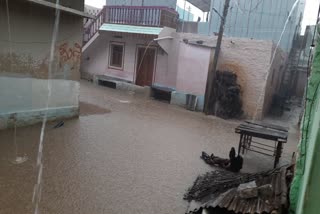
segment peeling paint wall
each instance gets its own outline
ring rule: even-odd
[[[269,107],[271,103],[273,94],[276,87],[274,86],[280,84],[280,76],[275,73],[272,85],[271,82],[271,77],[270,73],[274,68],[276,73],[278,67],[286,62],[284,57],[277,54],[271,67],[271,59],[273,44],[271,41],[265,41],[234,38],[227,38],[223,40],[221,57],[219,60],[219,65],[218,69],[223,70],[227,69],[236,73],[238,77],[238,81],[241,87],[241,91],[243,102],[243,108],[246,114],[250,119],[256,115],[257,119],[262,119],[268,112]],[[281,52],[279,48],[279,53]]]
[[[34,4],[22,3],[9,3],[11,39],[11,44],[9,41],[9,34],[7,22],[7,13],[5,9],[5,4],[1,4],[0,19],[0,25],[3,30],[0,36],[0,74],[3,76],[10,76],[31,77],[44,79],[48,78],[48,68],[53,28],[55,19],[55,11],[45,7]],[[82,41],[82,18],[64,13],[61,13],[58,36],[55,48],[53,67],[53,78],[79,80],[79,71]],[[10,55],[10,46],[13,52]]]
[[[270,88],[266,80],[269,74],[273,44],[271,41],[265,41],[236,38],[224,38],[218,64],[218,70],[229,70],[236,73],[238,77],[238,82],[241,86],[241,92],[243,103],[243,109],[247,118],[252,118],[256,115],[258,119],[263,118],[270,103],[265,103],[266,87]],[[205,91],[210,55],[216,43],[216,37],[210,37],[192,34],[186,34],[180,33],[175,35],[175,40],[178,40],[182,44],[182,49],[179,50],[181,56],[187,54],[187,58],[178,61],[182,69],[178,69],[177,91],[199,95],[204,95]],[[280,64],[285,63],[285,58],[281,57],[277,54],[272,68],[276,67]],[[197,47],[193,45],[188,45],[184,44],[184,39],[190,42],[202,41],[204,47]],[[279,82],[278,75],[274,79],[275,82]],[[187,51],[184,46],[188,46]],[[269,91],[267,96],[269,98]],[[190,57],[192,60],[190,63]]]
[[[276,46],[274,43],[272,46],[272,50],[270,58],[270,64],[271,64],[268,76],[267,77],[267,81],[265,90],[264,105],[263,114],[265,115],[269,113],[272,106],[273,99],[274,95],[279,94],[280,89],[283,77],[285,72],[286,66],[285,62],[287,61],[287,55],[281,48],[277,48],[275,55],[274,54],[275,48],[276,50]]]
[[[264,91],[266,83],[265,78],[268,72],[268,68],[271,51],[271,42],[254,41],[248,40],[235,39],[233,40],[224,40],[222,47],[222,51],[221,58],[219,61],[219,70],[229,70],[237,74],[238,82],[241,87],[241,93],[243,104],[243,109],[245,113],[249,118],[253,118],[256,114],[258,118],[263,118],[262,111],[264,103]]]
[[[48,95],[48,80],[49,61],[55,16],[55,10],[50,8],[31,3],[15,1],[9,1],[9,8],[10,26],[8,26],[8,16],[5,1],[1,1],[0,6],[0,25],[1,29],[0,38],[0,97],[2,101],[0,105],[0,113],[3,119],[6,114],[13,114],[18,111],[20,115],[24,112],[31,112],[41,111],[45,108]],[[83,27],[82,26],[83,21],[81,17],[61,12],[59,30],[54,55],[52,71],[52,94],[49,107],[53,109],[67,107],[78,108],[79,85],[80,73],[80,65]],[[84,1],[77,1],[79,8]],[[11,42],[9,38],[9,29],[11,32]]]

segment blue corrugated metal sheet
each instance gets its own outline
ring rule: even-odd
[[[296,0],[232,0],[231,2],[224,34],[231,37],[241,37],[275,41],[276,44],[279,39],[290,11]],[[283,50],[289,51],[291,48],[291,44],[296,31],[297,26],[300,22],[300,16],[302,16],[305,3],[305,0],[300,0],[289,22],[280,45]],[[220,18],[217,13],[213,13],[212,17],[212,25],[210,34],[219,31],[220,22]],[[218,0],[214,0],[214,7],[221,15],[223,12],[223,7],[224,1]],[[200,23],[199,28],[199,34],[208,34],[209,27],[208,23]]]
[[[107,5],[115,5],[124,6],[122,5],[129,6],[142,6],[142,1],[143,1],[144,6],[163,6],[175,9],[176,8],[177,0],[111,0],[107,0]]]
[[[179,19],[187,21],[194,21],[194,14],[193,14],[190,12],[181,8],[178,6],[177,5],[176,10],[179,14]]]

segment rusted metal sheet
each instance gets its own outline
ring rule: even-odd
[[[287,166],[270,171],[254,174],[239,174],[223,171],[217,171],[198,177],[194,184],[185,196],[185,199],[191,200],[188,209],[187,214],[195,213],[204,208],[224,208],[235,213],[270,213],[274,211],[278,211],[283,207],[287,207],[287,201],[286,201],[288,185],[286,182],[286,174],[290,167]],[[258,196],[253,198],[246,199],[239,196],[238,186],[251,181],[256,181],[257,186]],[[271,186],[272,194],[265,194],[266,188]]]

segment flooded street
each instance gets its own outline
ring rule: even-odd
[[[67,120],[61,128],[53,129],[57,122],[48,123],[44,141],[42,192],[40,206],[41,213],[51,214],[64,213],[72,214],[87,213],[97,214],[102,213],[166,213],[184,213],[187,208],[187,202],[183,201],[183,195],[187,189],[198,175],[214,169],[206,165],[200,158],[201,150],[227,158],[230,148],[238,146],[239,136],[233,132],[240,121],[226,121],[217,118],[205,116],[201,113],[190,112],[178,107],[138,96],[132,93],[115,90],[98,86],[82,81],[80,99],[82,103],[81,115],[79,119]],[[37,179],[36,161],[40,135],[41,124],[32,127],[18,128],[16,139],[18,156],[26,155],[29,160],[20,164],[12,163],[16,158],[16,152],[14,144],[14,130],[0,131],[0,214],[27,214],[35,212],[32,202],[33,189]],[[256,154],[246,154],[244,171],[258,171],[273,168],[273,159]],[[298,136],[292,125],[288,142],[284,148],[282,163],[290,162],[292,152],[296,151]]]

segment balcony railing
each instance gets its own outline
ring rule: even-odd
[[[106,9],[106,22],[109,23],[125,24],[134,25],[150,26],[161,27],[165,26],[169,27],[176,28],[177,24],[177,12],[171,9],[164,7],[151,7],[153,6],[148,7],[144,6],[145,7],[131,6],[107,6]]]
[[[103,8],[97,15],[95,19],[96,20],[92,20],[88,21],[91,23],[85,23],[84,34],[84,36],[83,41],[84,45],[96,34],[103,23],[104,23],[105,19],[105,8]]]
[[[177,27],[178,13],[174,10],[166,7],[146,6],[105,6],[100,12],[97,16],[85,29],[85,36],[84,40],[85,44],[88,41],[96,34],[103,23],[123,24],[132,25],[146,26],[159,27],[170,27],[176,29]]]

